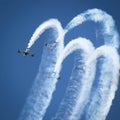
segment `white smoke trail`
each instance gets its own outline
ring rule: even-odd
[[[112,16],[109,15],[105,12],[101,10],[94,8],[96,9],[91,9],[86,11],[83,13],[78,15],[71,20],[68,24],[65,29],[66,33],[70,31],[68,30],[70,30],[79,25],[83,23],[83,22],[90,21],[102,23],[101,24],[103,32],[104,39],[105,41],[104,43],[107,45],[114,46],[112,47],[118,48],[119,46],[119,40],[118,42],[119,36],[117,30],[116,30],[114,21],[112,17]]]
[[[98,9],[91,9],[81,14],[74,18],[69,23],[66,27],[65,29],[65,33],[70,32],[68,31],[88,20],[90,20],[96,22],[100,22],[102,26],[104,39],[105,40],[104,44],[111,46],[118,49],[119,45],[119,40],[118,42],[119,37],[116,29],[115,26],[113,18],[105,12]],[[81,118],[81,107],[84,102],[78,102],[82,100],[83,98],[84,100],[84,96],[82,98],[82,93],[79,91],[83,90],[83,95],[87,94],[85,93],[88,93],[84,91],[84,90],[83,88],[81,89],[76,90],[76,94],[78,92],[80,93],[78,98],[76,102],[76,104],[73,104],[71,105],[72,107],[68,107],[68,111],[66,110],[67,108],[66,106],[68,105],[69,106],[69,102],[68,100],[69,98],[73,100],[74,98],[68,96],[71,96],[76,97],[73,93],[69,94],[66,92],[66,97],[61,104],[60,108],[56,116],[58,116],[54,119],[59,120],[57,119],[64,120],[62,119],[69,120],[77,120]],[[93,80],[90,81],[85,83],[84,82],[83,86],[89,85],[91,83],[92,85]],[[89,63],[90,61],[85,64],[86,68],[90,65]],[[106,116],[109,110],[108,109],[105,111],[106,113],[104,117]],[[111,105],[110,105],[108,101],[108,107],[109,109]],[[96,116],[96,119],[94,118],[91,120],[98,120]],[[68,89],[71,89],[71,87],[69,84]],[[61,62],[60,60],[58,66],[62,63]],[[106,65],[102,65],[107,67],[107,63],[106,61]],[[71,78],[73,78],[74,74],[72,74]],[[115,90],[113,90],[112,94],[114,94]],[[94,62],[91,64],[95,64],[95,61],[91,61]],[[99,114],[99,118],[102,120],[102,119]],[[118,71],[116,71],[116,74],[118,74]],[[55,69],[57,70],[57,66]],[[76,85],[79,83],[75,83]],[[95,105],[94,107],[93,109],[95,109]],[[104,73],[105,71],[101,72]],[[75,80],[72,81],[76,82]],[[71,50],[73,49],[71,48],[70,48]],[[91,72],[93,72],[92,69]],[[102,77],[107,77],[105,76],[104,76]],[[95,102],[94,100],[93,104]],[[86,76],[85,73],[84,75]],[[87,91],[87,86],[86,89]],[[94,60],[96,60],[95,58]],[[77,79],[79,79],[78,77]],[[92,109],[92,107],[90,108]],[[88,116],[87,119],[88,120]],[[109,68],[108,69],[109,71]],[[102,117],[102,114],[101,115]]]
[[[49,28],[53,28],[53,32],[54,31],[58,32],[58,36],[56,40],[58,42],[56,48],[53,49],[55,50],[51,50],[48,48],[44,48],[44,49],[41,62],[37,76],[35,79],[34,83],[30,92],[30,94],[27,100],[20,117],[19,120],[42,120],[48,106],[52,98],[52,94],[55,89],[55,87],[57,80],[56,76],[54,75],[53,74],[54,67],[56,63],[58,57],[63,50],[64,45],[63,44],[64,33],[61,24],[57,21],[59,20],[53,19],[51,19],[40,25],[34,33],[28,45],[29,48],[31,48],[33,44],[37,39],[45,30]]]
[[[79,38],[72,40],[67,44],[67,47],[66,45],[63,51],[63,54],[61,51],[61,55],[60,55],[56,64],[54,72],[58,71],[57,70],[61,71],[59,70],[60,66],[65,58],[70,54],[75,51],[79,49],[86,50],[87,52],[87,50],[91,51],[92,50],[88,50],[92,48],[93,50],[92,43],[90,41],[85,38],[79,37]]]
[[[31,47],[39,37],[46,29],[51,28],[52,28],[56,31],[57,31],[58,34],[53,34],[55,35],[53,36],[56,37],[56,35],[57,35],[56,43],[57,41],[58,43],[61,39],[62,37],[63,39],[63,30],[61,26],[61,23],[56,19],[51,19],[47,21],[42,24],[36,29],[29,42],[27,48],[31,48]]]
[[[64,99],[63,99],[56,115],[53,119],[56,120],[77,120],[73,117],[75,117],[77,111],[75,110],[82,109],[79,111],[79,115],[82,114],[84,108],[87,103],[87,100],[89,96],[90,91],[92,84],[92,80],[94,79],[95,67],[95,63],[87,67],[89,68],[84,71],[83,69],[84,65],[84,63],[88,58],[90,55],[94,50],[94,48],[91,42],[88,40],[84,38],[79,37],[79,38],[73,40],[69,42],[65,48],[64,49],[63,53],[59,58],[55,68],[55,70],[60,70],[61,67],[60,66],[65,58],[70,54],[74,52],[74,51],[81,50],[82,55],[82,58],[81,59],[79,54],[79,60],[80,58],[83,62],[80,69],[81,70],[73,68],[73,70],[72,74],[71,79],[66,92],[65,95]],[[79,61],[76,61],[76,62],[79,67]],[[91,82],[88,84],[87,84],[90,80]],[[78,101],[79,99],[79,103]],[[59,71],[58,72],[59,74]],[[93,72],[90,72],[91,71]]]
[[[118,56],[115,48],[119,48],[118,34],[115,27],[114,21],[111,16],[104,12],[98,9],[91,9],[81,14],[76,17],[68,24],[64,31],[61,25],[57,19],[51,19],[45,22],[38,27],[35,31],[28,44],[27,48],[30,49],[35,42],[45,30],[49,28],[53,28],[53,32],[58,32],[52,36],[56,38],[55,42],[57,42],[57,46],[52,50],[45,48],[44,49],[41,62],[37,76],[35,80],[29,96],[27,100],[19,120],[42,120],[47,108],[49,105],[52,98],[52,95],[55,89],[57,81],[57,78],[61,69],[61,65],[63,61],[68,55],[77,50],[83,51],[79,53],[82,55],[77,58],[80,59],[75,61],[74,66],[79,65],[85,66],[85,71],[73,68],[73,69],[69,85],[66,92],[65,96],[60,106],[56,115],[53,119],[60,120],[79,120],[84,112],[86,106],[87,110],[86,115],[86,120],[99,120],[98,118],[102,118],[100,120],[104,120],[108,112],[117,87],[118,73],[119,68],[117,67],[119,63]],[[102,26],[105,43],[106,46],[103,46],[97,49],[91,57],[89,55],[93,53],[94,49],[92,43],[88,40],[80,37],[76,39],[71,41],[64,49],[64,36],[70,30],[88,20],[95,22],[100,22]],[[92,94],[90,95],[92,84],[95,76],[95,72],[96,58],[102,55],[106,56],[103,63],[101,69],[102,70],[100,79],[98,85],[99,85],[95,92],[92,91]],[[93,101],[88,105],[88,98]],[[106,73],[111,75],[111,79],[107,74]],[[104,104],[107,103],[104,110]],[[79,60],[83,60],[81,64]],[[107,100],[104,99],[107,95]],[[113,64],[110,64],[110,60],[111,62]],[[98,100],[99,97],[101,101]],[[95,102],[98,101],[99,104]],[[106,49],[110,51],[106,51]],[[105,95],[104,93],[105,90]]]
[[[105,120],[108,113],[112,104],[112,100],[114,99],[115,95],[115,91],[116,91],[118,86],[119,68],[119,56],[115,48],[108,46],[102,46],[98,48],[97,48],[95,52],[92,55],[87,62],[87,64],[89,64],[98,58],[98,57],[102,56],[106,57],[105,58],[101,67],[101,75],[98,82],[98,87],[92,91],[92,94],[90,98],[91,98],[90,102],[87,107],[88,107],[86,114],[86,120]]]

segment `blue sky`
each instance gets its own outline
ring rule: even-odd
[[[0,0],[0,37],[1,35],[0,43],[1,41],[0,48],[1,58],[0,67],[0,107],[0,120],[16,120],[18,117],[21,111],[33,82],[38,70],[39,65],[41,58],[44,41],[47,37],[47,33],[42,35],[40,39],[36,43],[33,47],[31,51],[35,54],[35,58],[23,57],[17,53],[18,48],[25,49],[28,41],[33,33],[37,26],[46,20],[50,18],[57,18],[61,23],[64,28],[68,22],[75,16],[80,13],[88,9],[93,8],[98,8],[103,10],[112,15],[116,23],[117,29],[120,34],[120,29],[119,22],[120,18],[119,13],[120,9],[118,0],[114,1],[115,0],[93,0],[89,1],[85,0],[50,0],[52,1],[46,0],[10,0],[12,1],[6,0]],[[53,99],[46,113],[45,120],[49,120],[55,113],[65,90],[68,81],[67,80],[71,71],[72,67],[72,56],[70,56],[71,59],[67,58],[63,64],[63,69],[61,72],[62,79],[57,86],[58,88],[54,95]],[[120,101],[120,85],[116,95],[116,96],[108,116],[106,120],[115,120],[119,119]],[[80,35],[85,36],[90,39],[95,38],[95,35],[90,32],[93,31],[94,33],[97,28],[96,25],[88,23],[81,28]],[[76,31],[73,31],[73,34],[66,36],[66,43],[71,39],[77,37]],[[101,44],[96,37],[95,45]],[[68,69],[69,66],[69,71]]]

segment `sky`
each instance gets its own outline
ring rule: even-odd
[[[46,0],[10,0],[12,1],[6,0],[0,0],[0,37],[1,35],[0,43],[1,41],[0,47],[0,51],[1,55],[0,60],[1,60],[0,65],[0,105],[0,120],[17,120],[21,112],[26,99],[29,94],[29,92],[39,68],[40,61],[42,56],[42,52],[45,40],[48,39],[48,32],[44,33],[34,45],[31,50],[35,55],[35,58],[24,57],[17,53],[17,49],[25,49],[29,40],[33,33],[36,28],[43,22],[51,18],[56,18],[62,23],[63,29],[72,18],[88,9],[94,8],[98,8],[104,10],[114,18],[118,32],[120,33],[119,19],[119,13],[120,9],[118,0],[114,1],[114,0],[108,1],[110,0],[89,0],[91,1],[83,0],[50,0],[52,1]],[[73,55],[69,55],[71,56],[65,60],[63,64],[63,68],[60,74],[62,78],[57,85],[57,89],[54,94],[50,105],[47,110],[46,114],[44,118],[45,120],[49,120],[53,116],[55,115],[57,109],[60,102],[63,97],[68,82],[68,78],[72,70],[73,64]],[[98,30],[98,25],[94,24],[88,22],[80,28],[80,32],[74,31],[68,35],[67,34],[65,44],[73,38],[75,38],[79,35],[87,38],[92,39],[96,47],[103,43],[99,42],[100,37],[96,37],[96,33],[100,34]],[[115,120],[119,119],[120,101],[120,85],[119,85],[113,104],[109,113],[106,120]]]

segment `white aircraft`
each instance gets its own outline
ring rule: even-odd
[[[45,46],[51,49],[52,50],[57,46],[57,42],[55,42],[50,44],[46,43]]]
[[[62,78],[59,76],[58,75],[57,80],[60,80]],[[56,72],[53,72],[53,76],[55,77],[56,76]]]
[[[75,68],[76,70],[80,70],[81,72],[85,72],[85,66],[76,66]]]

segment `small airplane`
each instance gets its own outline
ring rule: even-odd
[[[57,79],[58,80],[62,79],[61,78],[60,75]]]
[[[50,48],[52,50],[57,46],[57,42],[55,42],[50,44],[46,43],[45,42],[45,46]]]
[[[27,48],[24,52],[24,50],[19,50],[18,48],[18,53],[22,54],[24,56],[29,56],[34,57],[34,54],[30,53],[29,50],[31,49]]]
[[[59,76],[55,78],[58,80],[60,80],[62,78]],[[56,77],[55,76],[55,72],[54,72],[52,77]],[[51,77],[47,77],[50,78],[51,78]]]
[[[76,70],[80,70],[81,72],[85,72],[85,66],[76,66],[75,68]]]
[[[62,78],[59,76],[58,75],[57,80],[60,80]],[[55,76],[56,72],[53,72],[53,76]]]

